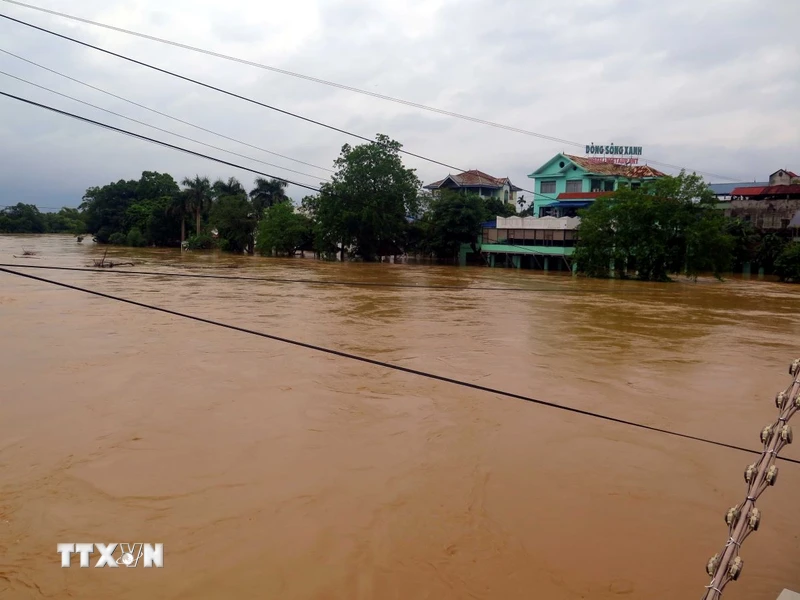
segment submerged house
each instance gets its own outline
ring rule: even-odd
[[[513,185],[508,178],[497,178],[477,170],[470,170],[454,175],[449,174],[443,179],[429,184],[423,187],[436,195],[443,189],[476,194],[480,196],[498,198],[508,204],[516,205],[517,199],[517,192],[522,191],[519,187]]]
[[[527,176],[534,180],[534,216],[574,217],[579,209],[586,207],[603,195],[607,195],[622,187],[636,188],[647,182],[666,175],[647,165],[630,165],[607,162],[600,158],[582,157],[559,153],[533,172]]]

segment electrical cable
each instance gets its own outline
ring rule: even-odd
[[[302,172],[286,167],[260,160],[260,159],[242,154],[220,147],[165,129],[147,123],[101,107],[35,83],[0,70],[0,74],[17,80],[27,84],[85,105],[90,107],[116,116],[152,129],[217,150],[242,158],[287,171],[319,180],[318,176]]]
[[[310,163],[263,148],[203,127],[149,107],[67,75],[38,63],[6,50],[0,48],[1,52],[44,70],[81,85],[161,116],[196,129],[275,156],[294,162],[332,173],[335,172],[331,169]]]
[[[241,100],[299,119],[373,144],[378,142],[367,137],[294,113],[224,89],[150,64],[100,47],[9,16],[1,13],[0,17],[75,43],[148,68],[195,84]],[[399,152],[431,163],[461,171],[466,170],[455,166],[405,150],[401,148]]]
[[[203,158],[229,166],[275,179],[279,179],[286,182],[319,193],[320,189],[294,181],[279,177],[221,159],[213,157],[191,150],[126,130],[119,128],[46,105],[42,104],[1,91],[0,95],[4,96],[41,108],[66,116],[146,141],[172,149]]]
[[[757,455],[762,453],[740,446],[643,424],[586,410],[568,406],[453,378],[377,360],[338,350],[287,338],[172,310],[101,292],[0,267],[0,271],[5,273],[123,303],[235,331],[268,339],[319,352],[421,377],[531,403],[551,408],[645,430]],[[781,457],[778,459],[791,463],[800,464],[800,460]]]
[[[79,17],[13,0],[3,0],[7,3],[72,20],[157,42],[254,67],[360,94],[476,123],[510,131],[546,140],[582,148],[585,144],[539,133],[524,129],[450,111],[350,86],[236,57],[165,39]],[[686,169],[681,166],[663,162],[648,160],[649,163],[679,170]],[[742,178],[735,178],[704,171],[695,172],[733,181],[738,181]]]

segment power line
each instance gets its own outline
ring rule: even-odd
[[[110,55],[195,84],[241,100],[320,126],[367,142],[371,144],[376,142],[364,136],[294,113],[218,87],[150,64],[97,46],[12,17],[0,13],[0,17],[52,35]],[[402,149],[398,152],[436,164],[461,171],[466,170],[455,166]]]
[[[254,169],[233,163],[152,138],[126,130],[109,125],[101,122],[64,111],[1,91],[0,95],[4,96],[69,117],[114,131],[172,149],[203,158],[229,166],[247,171],[267,177],[276,179],[280,179],[296,186],[317,192],[321,189],[304,184],[259,171]]]
[[[188,126],[260,151],[298,163],[328,172],[335,172],[331,169],[303,161],[254,145],[203,127],[149,107],[80,80],[8,51],[0,48],[0,52],[4,53],[27,63],[84,86],[130,104]]]
[[[116,116],[141,125],[159,131],[220,151],[256,162],[288,171],[294,173],[312,178],[319,179],[317,176],[302,172],[286,167],[263,161],[259,159],[242,154],[189,137],[147,123],[98,106],[71,96],[46,87],[0,70],[1,74],[46,91],[61,96],[90,107]]]
[[[56,11],[13,0],[3,0],[7,3],[91,25],[188,50],[258,68],[352,92],[468,121],[567,145],[582,148],[585,144],[535,132],[529,130],[434,107],[350,86],[236,57],[130,30]],[[648,163],[680,170],[686,167],[649,159]],[[738,181],[741,179],[703,171],[694,170],[695,172],[733,181]]]
[[[0,266],[0,271],[10,274],[84,293],[195,321],[308,349],[392,370],[406,373],[463,387],[506,397],[606,421],[681,438],[758,455],[760,452],[740,446],[634,422],[578,408],[561,405],[556,403],[436,374],[369,358],[338,350],[233,325],[132,300],[77,286],[43,278]],[[780,459],[791,463],[800,464],[800,460],[780,457]]]

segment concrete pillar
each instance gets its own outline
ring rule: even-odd
[[[577,262],[573,262],[572,265],[572,272],[573,276],[577,275],[578,269],[578,267]]]
[[[512,258],[512,263],[514,267],[515,268],[519,269],[521,266],[521,256],[519,255],[513,255]]]
[[[459,266],[466,266],[467,254],[467,248],[466,248],[462,246],[459,251],[458,262]]]
[[[760,267],[758,273],[759,278],[763,278],[765,274],[765,270],[764,267]]]
[[[614,279],[616,275],[615,272],[615,262],[613,258],[610,260],[609,269],[610,277]]]
[[[490,254],[489,257],[490,267],[495,267],[495,256],[494,254]]]
[[[751,264],[750,262],[746,262],[743,266],[743,276],[748,277],[750,276],[751,272]]]
[[[549,257],[545,256],[544,259],[544,271],[549,271]]]

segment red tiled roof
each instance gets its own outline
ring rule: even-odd
[[[557,196],[557,200],[572,200],[595,199],[601,197],[608,196],[613,194],[613,192],[607,191],[602,191],[598,192],[577,192],[561,193]]]
[[[497,178],[487,174],[478,170],[470,170],[454,175],[448,175],[459,187],[477,187],[502,188],[507,182],[515,192],[521,190],[509,182],[509,178]],[[447,178],[445,178],[425,186],[426,189],[438,189]]]
[[[731,193],[732,196],[760,196],[773,195],[796,194],[800,194],[800,184],[793,184],[789,185],[760,186],[756,187],[739,187],[734,189]]]
[[[581,157],[565,154],[574,163],[592,173],[607,175],[615,175],[624,177],[641,179],[642,178],[662,177],[666,174],[646,165],[623,165],[611,163],[596,162],[589,158],[585,157]]]

